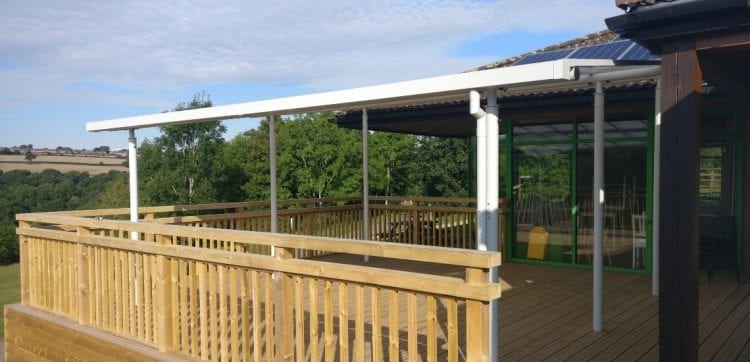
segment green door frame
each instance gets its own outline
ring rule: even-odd
[[[593,143],[593,140],[578,140],[578,117],[571,117],[570,121],[572,125],[573,137],[571,141],[556,141],[550,142],[540,141],[515,143],[513,139],[513,124],[517,121],[509,120],[504,121],[502,126],[506,136],[501,146],[503,155],[501,163],[505,187],[502,194],[509,202],[510,210],[505,222],[505,252],[509,261],[540,265],[569,267],[587,269],[593,268],[588,264],[579,264],[576,257],[577,251],[577,183],[578,145],[582,143]],[[515,208],[515,197],[513,193],[513,181],[515,177],[515,169],[513,162],[513,145],[548,145],[551,144],[571,144],[570,186],[571,204],[571,249],[574,255],[569,262],[562,262],[531,260],[514,256],[514,248],[516,241],[516,230],[514,222]],[[611,138],[605,138],[605,142],[632,141],[644,141],[647,147],[646,172],[647,185],[646,202],[647,234],[646,260],[645,268],[640,269],[606,266],[604,270],[640,274],[650,274],[653,266],[651,262],[652,244],[653,170],[653,124],[654,120],[653,113],[648,113],[646,117],[647,123],[647,137]]]

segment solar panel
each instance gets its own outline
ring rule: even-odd
[[[561,50],[553,51],[531,54],[521,59],[514,64],[515,65],[529,64],[555,60],[562,59],[566,58],[568,55],[574,51],[574,49],[565,49]]]
[[[580,48],[575,54],[573,58],[580,59],[616,59],[633,43],[629,41],[618,41],[614,42],[594,45]]]
[[[652,54],[649,50],[638,44],[630,40],[615,40],[611,42],[581,47],[573,49],[568,49],[537,53],[528,55],[513,64],[518,65],[529,64],[568,58],[573,59],[609,59],[627,62],[657,62],[661,59],[658,55]]]
[[[649,50],[639,44],[635,43],[635,46],[629,51],[625,54],[622,60],[641,61],[659,61],[660,57],[656,54],[652,54]]]

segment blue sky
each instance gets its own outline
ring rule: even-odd
[[[127,132],[86,133],[85,122],[162,112],[191,99],[194,93],[205,91],[220,105],[455,73],[606,28],[602,19],[621,13],[610,0],[526,0],[490,1],[330,0],[320,2],[306,0],[274,1],[169,2],[149,1],[51,1],[3,0],[0,4],[0,146],[31,144],[37,147],[65,146],[90,149],[104,144],[117,149],[127,147]],[[258,124],[256,120],[226,120],[227,139]],[[156,129],[138,130],[139,140],[159,136]]]

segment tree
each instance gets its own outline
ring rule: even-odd
[[[140,151],[140,167],[138,171],[142,173],[144,202],[156,204],[188,204],[225,201],[220,186],[226,182],[225,170],[220,158],[224,144],[222,134],[227,130],[220,121],[160,127],[162,135],[151,141],[143,142]],[[212,106],[210,98],[202,92],[195,95],[191,102],[181,103],[176,107],[175,111]]]
[[[19,262],[19,239],[15,232],[15,225],[11,224],[9,225],[0,225],[0,265],[5,265]]]
[[[110,152],[110,147],[108,146],[98,146],[100,147],[96,147],[92,150],[96,153],[104,153],[109,154]]]
[[[32,163],[32,161],[37,157],[30,151],[26,151],[25,155],[25,159],[28,163]]]
[[[346,196],[360,193],[362,177],[361,166],[361,144],[359,132],[341,128],[330,122],[331,116],[327,112],[300,116],[281,123],[279,129],[279,183],[289,190],[292,198],[312,198]]]
[[[228,178],[238,181],[240,196],[236,199],[265,200],[270,199],[269,126],[268,119],[263,119],[258,128],[249,130],[237,136],[226,145],[224,152],[224,161],[228,171],[232,174]],[[280,185],[278,192],[279,198],[288,198],[290,194],[288,190],[284,185]],[[277,124],[282,124],[282,120],[278,120]]]
[[[410,164],[414,159],[414,153],[417,137],[410,135],[382,132],[374,132],[369,137],[370,141],[369,154],[370,172],[369,183],[372,194],[387,195],[404,195],[408,192],[409,184],[409,172]]]
[[[413,195],[455,197],[465,197],[468,193],[469,172],[468,151],[468,140],[464,139],[432,137],[418,137],[415,153],[414,162],[410,163],[411,184],[409,194]]]

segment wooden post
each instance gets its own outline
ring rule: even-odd
[[[659,326],[660,360],[697,360],[698,354],[698,157],[701,112],[700,101],[702,75],[694,41],[684,40],[669,45],[662,55],[662,145],[660,215],[660,273]]]
[[[30,305],[30,285],[29,280],[30,276],[29,243],[29,238],[25,236],[21,236],[19,242],[20,273],[21,281],[21,300],[23,305]],[[19,228],[24,229],[31,228],[31,223],[24,221],[19,221]]]
[[[144,215],[143,221],[146,222],[152,222],[154,219],[154,215],[153,213],[149,213]],[[154,234],[146,233],[144,236],[144,240],[147,242],[154,242]]]
[[[156,260],[157,266],[156,275],[156,300],[154,305],[156,318],[155,322],[156,330],[156,340],[159,350],[164,352],[174,349],[173,340],[174,329],[173,322],[172,288],[171,284],[176,282],[176,275],[172,274],[171,260],[162,255],[157,255]],[[172,244],[172,236],[156,235],[156,242],[163,245],[168,245]]]
[[[89,254],[89,247],[80,243],[76,243],[77,259],[77,281],[78,319],[78,323],[82,325],[88,325],[91,321],[90,295],[89,266],[90,257]],[[77,227],[77,234],[80,236],[86,236],[91,235],[90,229],[83,227]]]
[[[236,219],[234,227],[235,230],[245,230],[245,226],[244,221],[243,219]],[[245,212],[245,207],[238,207],[233,211],[236,213],[241,214]]]
[[[312,211],[315,207],[315,202],[312,200],[308,200],[306,206],[307,209],[311,211],[311,212],[307,214],[307,223],[305,233],[305,235],[314,236],[317,223],[317,213]]]
[[[277,272],[274,275],[274,307],[275,311],[274,315],[275,351],[276,356],[275,360],[291,361],[295,361],[294,350],[294,338],[295,334],[293,322],[293,317],[294,313],[293,308],[294,296],[293,292],[292,277],[285,273]],[[275,257],[278,262],[282,263],[286,260],[293,258],[294,250],[289,248],[275,247]],[[305,358],[302,355],[301,359]]]
[[[412,207],[411,215],[412,223],[412,244],[421,244],[420,235],[420,227],[419,214],[418,210],[419,204],[417,201],[414,201]]]
[[[466,307],[467,359],[469,361],[488,361],[490,357],[489,332],[489,316],[490,318],[489,308],[490,304],[486,302],[474,300],[466,300]],[[466,273],[465,280],[467,284],[482,285],[489,282],[489,269],[466,268]],[[491,348],[498,348],[498,346],[494,346]]]

